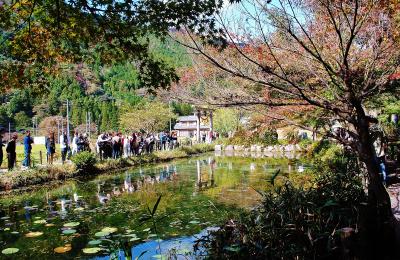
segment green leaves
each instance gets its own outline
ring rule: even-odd
[[[17,248],[7,248],[3,250],[2,249],[2,254],[8,255],[17,253],[18,251],[19,253],[19,249]]]

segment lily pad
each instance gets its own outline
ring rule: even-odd
[[[99,232],[95,233],[95,236],[98,237],[104,237],[110,235],[110,233],[101,231],[102,232]]]
[[[201,222],[194,220],[193,220],[188,223],[190,224],[198,224]]]
[[[10,233],[13,234],[15,235],[20,233],[18,231],[14,231]]]
[[[157,255],[153,255],[152,258],[156,259],[160,259],[163,260],[168,258],[164,255],[159,254]]]
[[[191,253],[191,250],[184,248],[182,249],[181,249],[177,251],[176,250],[176,254],[181,255],[187,255]]]
[[[41,220],[36,220],[32,223],[37,224],[43,224],[47,223],[47,221],[43,219],[39,219]]]
[[[62,254],[63,253],[65,253],[71,250],[73,248],[69,246],[64,246],[62,247],[58,247],[54,249],[54,252]]]
[[[83,253],[88,254],[95,254],[101,251],[102,249],[98,247],[94,247],[90,248],[85,248],[81,251],[83,251]]]
[[[10,219],[10,217],[6,216],[0,218],[2,220],[6,220]]]
[[[42,233],[44,232],[30,232],[26,234],[25,233],[25,237],[29,238],[33,238],[38,237],[44,234]]]
[[[145,232],[146,232],[150,231],[150,228],[147,228],[142,230]]]
[[[240,251],[240,247],[235,245],[233,246],[228,246],[224,247],[224,251],[225,250],[232,252],[238,252]]]
[[[132,242],[140,240],[140,238],[138,237],[133,237],[128,241]]]
[[[101,244],[102,241],[100,240],[92,240],[88,242],[88,245],[92,245],[92,246]]]
[[[76,227],[80,225],[80,223],[78,222],[68,222],[70,223],[66,223],[65,222],[64,227]]]
[[[109,233],[113,233],[117,231],[118,229],[114,227],[106,227],[101,230],[103,232]]]
[[[62,233],[66,235],[68,235],[76,233],[76,230],[74,229],[66,229],[65,231],[64,229]]]
[[[13,254],[19,252],[19,249],[17,248],[5,248],[7,249],[2,250],[2,254],[9,255],[9,254]]]
[[[56,225],[52,223],[51,223],[49,223],[44,226],[48,227],[52,227]]]

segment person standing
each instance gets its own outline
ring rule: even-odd
[[[55,142],[54,133],[50,133],[47,139],[45,144],[47,153],[47,158],[48,164],[53,164],[53,162],[55,151]]]
[[[14,168],[16,159],[16,146],[17,134],[15,134],[11,137],[13,138],[8,142],[6,149],[8,160],[8,170],[10,171]]]
[[[31,158],[32,144],[34,143],[33,139],[30,135],[30,130],[26,131],[26,135],[23,140],[24,148],[24,155],[25,157],[23,162],[23,166],[28,167],[32,166],[31,165]]]
[[[78,150],[77,144],[78,140],[78,133],[76,132],[75,131],[74,136],[72,142],[72,155],[76,154]]]
[[[65,132],[64,131],[60,137],[60,141],[59,139],[60,145],[61,154],[62,164],[64,164],[65,163],[66,157],[68,150],[68,139]]]

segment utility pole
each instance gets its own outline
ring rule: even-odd
[[[88,131],[88,111],[86,111],[85,126],[85,132],[87,135]]]
[[[61,143],[58,141],[60,140],[59,136],[60,138],[60,121],[58,118],[57,123],[57,143]]]
[[[69,118],[69,101],[67,98],[67,138],[69,144],[70,142],[70,133]]]
[[[172,130],[172,120],[170,117],[169,124],[169,131],[171,134]],[[169,108],[171,111],[171,99],[169,102]]]
[[[35,117],[33,117],[32,120],[32,125],[33,127],[32,132],[35,136]]]
[[[89,136],[89,141],[91,137],[91,112],[88,112],[88,122]]]

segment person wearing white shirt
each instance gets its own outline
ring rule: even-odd
[[[64,131],[60,137],[60,141],[59,139],[61,154],[62,164],[64,164],[68,150],[68,139],[65,132]]]

